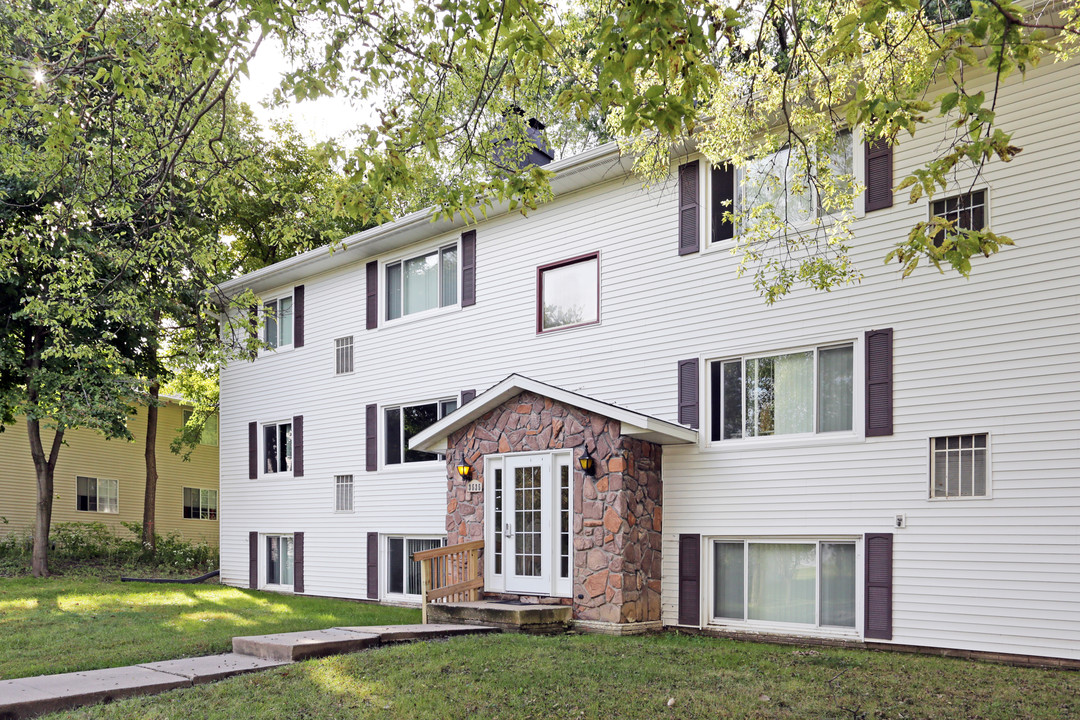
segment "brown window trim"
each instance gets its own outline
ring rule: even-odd
[[[542,265],[537,268],[536,279],[536,334],[545,334],[601,323],[600,292],[600,251],[589,253]],[[597,262],[596,266],[597,278],[597,294],[596,298],[597,320],[560,326],[556,328],[544,329],[543,324],[543,304],[542,283],[543,273],[547,271],[595,259]]]

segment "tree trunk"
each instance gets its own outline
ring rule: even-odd
[[[44,577],[48,575],[48,555],[51,515],[54,493],[54,471],[59,450],[63,441],[64,429],[57,428],[48,457],[46,457],[41,437],[39,420],[27,418],[27,423],[31,452],[35,467],[37,482],[37,501],[35,523],[33,533],[33,545],[31,565],[33,577]]]
[[[158,425],[158,413],[159,409],[157,403],[160,392],[160,383],[155,380],[150,386],[150,401],[147,411],[147,428],[145,442],[145,466],[146,470],[144,504],[142,530],[142,543],[144,550],[153,555],[156,551],[156,529],[155,525],[156,497],[158,474],[156,464],[156,441]]]

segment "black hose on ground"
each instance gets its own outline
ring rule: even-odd
[[[215,570],[196,578],[184,579],[156,578],[143,578],[121,577],[119,581],[124,582],[166,583],[194,584],[203,582],[211,578],[219,576],[221,570]]]

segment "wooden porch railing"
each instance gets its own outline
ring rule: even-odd
[[[422,622],[427,623],[428,604],[432,602],[444,602],[475,601],[480,599],[484,582],[479,572],[479,556],[484,546],[484,541],[480,540],[417,552],[413,554],[413,559],[421,563],[422,605]]]

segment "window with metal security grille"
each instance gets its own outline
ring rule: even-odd
[[[335,512],[353,512],[353,475],[337,475],[335,478]]]
[[[218,519],[218,491],[211,489],[185,488],[183,490],[183,519],[190,519],[214,520]]]
[[[851,541],[791,541],[782,539],[726,540],[712,542],[712,616],[715,622],[743,622],[749,625],[782,623],[819,627],[856,628],[856,586],[857,578],[856,543]]]
[[[985,190],[978,190],[933,201],[930,207],[931,216],[951,222],[954,231],[965,230],[982,230],[986,224],[986,213],[987,207]],[[940,232],[934,238],[935,245],[940,245],[944,239]]]
[[[409,440],[414,436],[458,408],[457,399],[445,399],[429,403],[385,408],[384,413],[385,425],[384,463],[387,465],[443,459],[441,454],[420,451],[408,448]]]
[[[457,304],[459,279],[458,246],[456,242],[423,254],[391,263],[386,266],[386,320],[393,320],[412,314]]]
[[[854,407],[854,345],[848,344],[814,347],[777,354],[710,361],[710,439],[716,441],[784,435],[852,431]]]
[[[387,542],[387,594],[418,596],[422,593],[420,563],[412,559],[414,553],[446,546],[446,538],[388,537]]]
[[[335,340],[335,374],[340,375],[352,373],[354,368],[353,359],[353,336],[347,336]]]
[[[79,476],[77,480],[77,511],[94,512],[114,514],[118,512],[118,480],[112,479],[101,479]]]
[[[931,438],[931,498],[983,497],[988,496],[988,434],[976,434]]]

